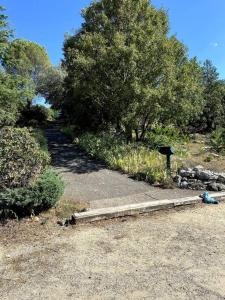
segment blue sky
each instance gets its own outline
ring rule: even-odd
[[[171,33],[176,33],[177,37],[184,42],[189,49],[190,56],[197,56],[201,62],[207,58],[212,60],[219,70],[221,78],[225,78],[225,0],[153,0],[152,3],[158,7],[163,7],[168,10],[170,21],[170,25]],[[88,0],[1,0],[1,4],[7,8],[7,12],[11,26],[15,31],[16,37],[32,40],[45,46],[53,63],[57,65],[62,57],[62,46],[64,38],[64,34],[79,28],[82,21],[80,14],[81,9],[88,5],[92,1]]]

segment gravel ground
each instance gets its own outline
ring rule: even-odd
[[[39,222],[32,222],[26,220],[16,224],[10,224],[0,227],[0,300],[11,299],[19,300],[34,299],[174,299],[225,299],[225,203],[217,206],[201,206],[178,211],[160,212],[152,215],[133,218],[127,218],[88,225],[64,228],[56,226],[54,222],[47,222],[43,225]]]

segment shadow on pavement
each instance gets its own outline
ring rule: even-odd
[[[65,172],[72,172],[78,174],[83,174],[87,173],[96,172],[107,167],[104,164],[96,160],[90,158],[86,155],[84,151],[82,151],[77,147],[71,143],[69,139],[62,133],[56,129],[52,128],[46,130],[46,136],[48,140],[48,144],[50,153],[51,153],[52,161],[53,166],[60,168],[65,168],[68,170]]]

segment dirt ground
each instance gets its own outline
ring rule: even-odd
[[[175,155],[175,160],[180,161],[181,161],[184,166],[193,167],[198,166],[196,165],[201,165],[206,169],[207,169],[218,172],[224,172],[225,168],[225,156],[221,154],[218,154],[210,145],[209,141],[209,137],[208,137],[204,135],[197,135],[197,137],[195,140],[193,139],[188,143],[183,146],[183,149],[185,149],[187,156],[183,158],[177,158]]]
[[[72,226],[68,228],[57,226],[54,221],[49,221],[42,218],[37,222],[26,220],[18,223],[12,222],[0,227],[0,300],[53,299],[194,299],[225,299],[225,203],[217,206],[203,206],[177,211],[171,211],[133,218],[126,218],[89,225]]]

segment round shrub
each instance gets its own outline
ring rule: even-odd
[[[54,206],[63,194],[64,188],[64,184],[60,176],[51,169],[46,169],[43,173],[33,184],[28,187],[9,189],[10,188],[0,190],[0,218],[15,217],[21,217],[29,215],[32,213],[38,213],[43,210],[47,209]]]
[[[46,152],[41,150],[40,146],[27,128],[21,128],[5,127],[0,130],[0,189],[5,188],[9,188],[24,187],[29,185],[32,181],[36,179],[50,161],[50,157]]]
[[[48,108],[41,105],[32,105],[31,107],[24,109],[21,113],[20,120],[19,118],[18,123],[22,126],[26,126],[39,127],[45,125],[47,122],[48,121],[53,119],[53,114],[52,110]]]

